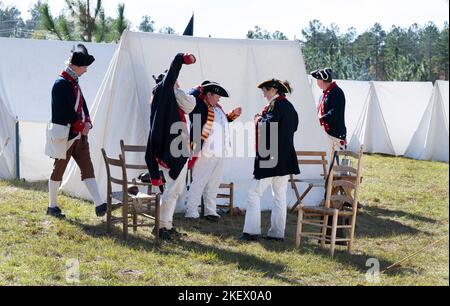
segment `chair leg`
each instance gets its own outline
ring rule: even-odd
[[[322,237],[321,243],[321,247],[324,248],[325,246],[326,239],[327,235],[327,229],[329,216],[325,215],[323,218],[322,232],[321,239]]]
[[[137,233],[137,215],[134,211],[133,216],[133,232],[136,233]]]
[[[355,225],[356,221],[354,217],[353,217],[351,222],[352,222],[351,226],[353,227],[350,230],[350,241],[348,243],[348,251],[350,254],[352,250],[354,237],[355,233]]]
[[[109,234],[111,233],[112,223],[112,209],[111,200],[108,196],[107,205],[107,214],[106,218],[107,228],[107,233]]]
[[[332,257],[334,256],[336,240],[337,229],[338,221],[338,212],[337,208],[334,212],[332,222],[331,242],[331,246],[330,253]]]
[[[126,240],[127,240],[128,234],[128,203],[124,201],[124,204],[122,209],[123,227],[123,239]]]
[[[298,213],[297,227],[296,236],[296,248],[299,249],[300,249],[301,243],[302,228],[303,222],[304,213],[301,207],[300,206]]]

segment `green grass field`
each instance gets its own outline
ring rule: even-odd
[[[448,242],[449,222],[449,165],[444,163],[427,162],[374,155],[365,157],[364,181],[362,187],[362,202],[366,205],[358,214],[354,254],[349,254],[339,248],[335,258],[330,258],[327,249],[321,250],[316,243],[304,243],[300,253],[294,246],[296,216],[290,215],[288,219],[287,238],[285,243],[273,242],[241,243],[237,239],[243,228],[244,217],[224,218],[219,225],[213,225],[205,221],[194,223],[185,222],[181,216],[176,216],[175,224],[179,230],[189,236],[176,241],[156,243],[148,228],[140,229],[136,235],[131,232],[128,242],[122,241],[121,228],[117,226],[111,236],[105,235],[105,225],[94,213],[93,204],[60,195],[60,204],[68,218],[62,221],[45,216],[48,199],[47,182],[31,183],[16,181],[0,181],[0,285],[72,285],[66,278],[68,261],[76,259],[80,266],[80,285],[270,285],[449,285],[449,246]],[[441,238],[445,239],[398,268],[381,275],[379,284],[366,281],[367,260],[373,258],[379,260],[382,270]],[[270,214],[263,213],[263,232],[267,231]]]

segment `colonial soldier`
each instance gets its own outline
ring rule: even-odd
[[[88,53],[88,51],[84,45],[79,44],[71,51],[71,55],[66,65],[67,67],[61,72],[59,78],[55,81],[52,91],[52,116],[51,120],[54,130],[59,127],[71,129],[68,132],[68,140],[63,138],[64,147],[62,153],[65,158],[55,159],[54,166],[49,182],[49,191],[50,201],[47,213],[49,215],[61,218],[65,217],[57,203],[58,190],[67,166],[72,156],[80,168],[81,172],[81,178],[84,182],[95,204],[96,215],[100,217],[105,215],[107,208],[107,204],[101,198],[96,181],[93,167],[90,156],[88,137],[89,132],[93,127],[89,114],[88,108],[79,85],[79,78],[86,72],[88,67],[95,61],[94,57]]]
[[[216,210],[216,197],[220,185],[220,181],[223,174],[223,157],[230,155],[231,142],[230,138],[229,123],[237,119],[241,114],[241,108],[237,108],[229,113],[225,113],[219,103],[220,97],[230,97],[226,89],[216,82],[204,81],[200,86],[192,90],[190,94],[196,98],[196,106],[190,115],[191,127],[191,139],[194,156],[191,160],[189,165],[192,170],[192,181],[187,196],[187,207],[185,215],[186,219],[199,219],[199,214],[198,209],[203,195],[205,207],[205,218],[213,222],[218,222],[220,218]]]
[[[275,79],[271,79],[258,85],[269,103],[260,114],[255,115],[256,129],[257,133],[256,142],[256,156],[254,166],[254,179],[249,190],[245,223],[241,240],[252,241],[259,239],[261,232],[261,216],[260,199],[267,188],[271,185],[274,198],[274,205],[271,216],[271,226],[265,239],[280,241],[284,241],[287,212],[287,201],[286,196],[289,177],[300,173],[294,143],[294,134],[297,130],[299,121],[297,113],[293,105],[287,99],[285,95],[292,92],[289,83]]]
[[[332,148],[333,143],[337,143],[339,149],[345,149],[346,145],[347,145],[346,138],[347,131],[345,123],[345,95],[341,88],[337,86],[336,82],[333,82],[332,71],[329,67],[311,72],[311,74],[317,81],[318,86],[324,91],[318,108],[318,114],[320,122],[328,136]]]
[[[175,57],[168,71],[154,80],[158,83],[153,91],[153,98],[151,106],[150,130],[145,158],[149,170],[152,185],[160,187],[163,192],[161,199],[160,226],[159,235],[161,239],[168,240],[180,235],[173,226],[173,215],[175,211],[177,200],[186,186],[187,164],[189,156],[189,140],[187,124],[185,114],[189,114],[195,108],[195,99],[187,95],[179,88],[177,80],[183,64],[192,64],[196,62],[195,55],[178,53]]]

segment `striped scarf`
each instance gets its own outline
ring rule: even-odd
[[[209,137],[210,134],[212,130],[213,125],[215,118],[214,108],[213,106],[208,104],[208,113],[207,120],[203,128],[201,137],[202,141],[206,141]]]

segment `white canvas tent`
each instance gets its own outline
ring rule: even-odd
[[[365,151],[369,153],[379,153],[397,156],[404,155],[408,145],[412,138],[424,113],[432,93],[433,87],[431,82],[371,82],[371,87],[369,96],[366,102],[362,113],[349,144],[350,150],[357,151],[362,143],[365,145]]]
[[[425,160],[429,160],[449,162],[449,81],[437,81],[434,87],[433,94],[421,122],[410,143],[406,152],[405,156],[416,159]]]
[[[106,174],[105,167],[100,151],[104,147],[107,154],[116,158],[120,153],[119,143],[122,138],[127,144],[146,145],[149,128],[150,103],[154,82],[151,76],[158,74],[168,67],[176,54],[180,52],[189,52],[197,55],[197,64],[183,67],[179,79],[181,87],[186,90],[196,86],[206,79],[219,82],[227,88],[232,96],[228,99],[223,99],[221,103],[226,110],[239,106],[243,106],[243,115],[234,125],[234,131],[243,134],[248,127],[248,145],[242,140],[236,146],[236,150],[254,151],[254,140],[253,119],[255,114],[260,112],[265,103],[260,90],[255,87],[261,81],[275,77],[289,80],[295,91],[290,98],[299,113],[300,121],[299,130],[296,136],[296,145],[298,150],[327,150],[326,138],[315,116],[315,107],[309,87],[303,59],[299,45],[295,42],[215,39],[145,33],[125,32],[91,111],[95,128],[90,135],[91,155],[102,195],[106,196]],[[245,206],[246,194],[252,178],[253,164],[252,153],[247,157],[227,158],[223,182],[232,181],[236,184],[235,198],[237,206]],[[89,199],[87,191],[81,181],[78,167],[72,162],[69,168],[69,176],[63,181],[62,189],[69,194]],[[318,177],[322,170],[310,168],[303,171],[303,176]],[[269,208],[271,204],[270,190],[263,198],[263,208]],[[144,163],[144,156],[132,155],[128,159],[133,163]],[[324,192],[320,191],[312,194],[310,201],[316,204]],[[293,194],[289,189],[289,205],[294,203]],[[183,209],[181,202],[179,210]]]
[[[339,80],[335,80],[338,85],[344,92],[346,100],[345,116],[345,120],[347,129],[347,139],[350,140],[356,127],[368,97],[370,90],[370,83],[367,81]],[[317,106],[320,102],[323,92],[317,85],[317,83],[314,78],[311,83],[312,92]]]
[[[64,66],[64,62],[68,59],[71,48],[77,42],[0,38],[0,170],[0,178],[16,178],[16,139],[15,126],[16,118],[19,123],[19,131],[20,177],[29,180],[47,179],[51,171],[52,160],[44,155],[45,135],[45,127],[51,116],[51,90],[53,83]],[[101,83],[117,46],[113,44],[101,44],[85,43],[88,50],[97,59],[80,80],[81,87],[89,106],[92,104]],[[8,138],[7,147],[3,147]]]

